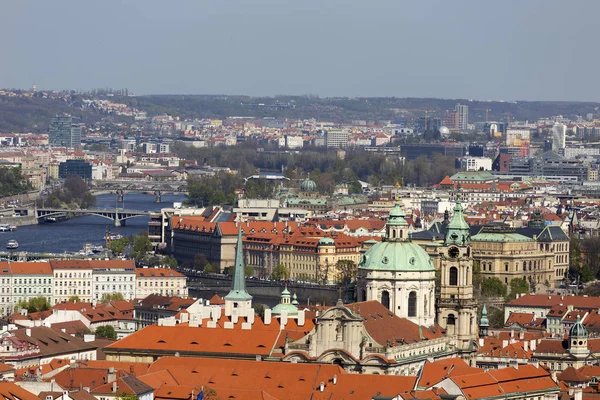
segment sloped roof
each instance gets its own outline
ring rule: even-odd
[[[381,345],[385,345],[387,341],[393,344],[407,344],[419,342],[425,339],[432,339],[441,337],[443,334],[441,328],[436,325],[429,328],[425,327],[421,327],[407,319],[398,317],[377,301],[374,300],[344,305],[354,313],[360,315],[365,319],[364,326],[371,337]]]

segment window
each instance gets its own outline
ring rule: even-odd
[[[383,292],[382,290],[382,297],[381,301],[382,305],[388,309],[390,309],[390,296],[388,291],[384,290]]]
[[[449,285],[453,286],[457,286],[458,282],[458,271],[456,267],[451,267],[449,271]],[[415,292],[410,292],[413,293]]]
[[[505,271],[508,272],[509,268],[509,266],[507,262],[505,265]]]
[[[413,291],[409,293],[408,302],[408,317],[416,317],[417,303],[417,295],[415,291]]]

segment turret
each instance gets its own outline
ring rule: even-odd
[[[456,203],[453,216],[447,226],[445,241],[445,245],[456,244],[454,245],[464,246],[468,245],[470,241],[470,231],[468,223],[464,220],[463,210],[460,198],[458,196]]]
[[[405,215],[403,211],[398,202],[396,202],[395,205],[390,212],[388,220],[386,224],[386,237],[383,239],[386,241],[408,241],[408,224],[405,219]]]
[[[584,357],[590,354],[587,343],[588,339],[588,334],[587,330],[581,322],[581,318],[578,314],[576,323],[571,327],[569,331],[568,344],[569,353],[577,357]]]
[[[484,304],[482,309],[481,316],[479,324],[479,336],[480,338],[484,338],[488,336],[489,321],[487,315],[487,310],[485,304]]]

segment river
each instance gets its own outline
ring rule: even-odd
[[[114,227],[113,221],[97,216],[83,216],[61,222],[24,226],[18,227],[16,232],[0,232],[0,251],[5,251],[5,245],[8,240],[14,239],[18,241],[19,247],[16,251],[61,253],[66,251],[73,252],[81,250],[86,243],[101,245],[105,244],[104,236],[107,229],[125,236],[137,234],[146,231],[149,218],[146,216],[133,218],[126,221],[126,226]],[[172,207],[174,202],[179,202],[184,199],[185,195],[163,194],[161,203],[155,203],[155,195],[133,192],[125,195],[124,202],[124,209],[142,211],[158,211],[162,208]],[[112,194],[98,195],[95,208],[100,209],[115,209],[116,195]],[[119,208],[123,207],[119,203]]]

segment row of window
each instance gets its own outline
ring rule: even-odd
[[[91,272],[84,272],[70,273],[72,272],[66,273],[56,273],[55,271],[55,278],[88,278],[91,276]]]
[[[98,275],[96,278],[96,282],[102,281],[105,282],[111,282],[109,281],[118,282],[134,281],[134,277],[130,275],[128,280],[126,276],[119,276],[118,279],[114,276],[112,277],[112,281],[110,276],[102,277],[98,277]],[[105,278],[103,279],[98,279],[100,278]]]

